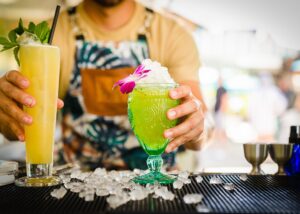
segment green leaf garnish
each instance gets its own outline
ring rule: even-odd
[[[28,32],[33,33],[34,33],[36,26],[33,22],[30,22],[28,28]]]
[[[24,27],[22,19],[20,19],[18,25],[18,27],[12,30],[8,33],[8,39],[4,37],[0,37],[0,45],[2,45],[2,49],[0,51],[5,51],[14,48],[14,56],[19,66],[19,61],[18,54],[20,47],[21,44],[30,41],[38,42],[39,43],[44,44],[48,43],[48,41],[50,33],[50,29],[47,22],[45,21],[42,22],[36,25],[32,22],[29,23],[28,28]]]

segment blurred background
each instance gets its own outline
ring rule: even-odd
[[[211,172],[248,172],[250,167],[244,158],[242,144],[248,142],[275,142],[288,143],[289,125],[300,125],[300,30],[299,26],[300,14],[300,2],[296,0],[251,0],[145,0],[139,0],[144,4],[176,19],[193,34],[201,56],[202,66],[199,72],[201,82],[201,86],[205,100],[214,119],[216,129],[210,146],[201,152],[187,152],[179,155],[178,159],[181,169]],[[56,4],[61,4],[64,9],[78,4],[81,0],[0,0],[0,35],[4,35],[16,25],[17,20],[21,17],[25,20],[41,20],[48,19],[52,16]],[[25,152],[23,144],[17,142],[9,143],[0,135],[0,159],[12,159],[19,160],[23,158]],[[13,68],[17,68],[11,52],[0,53],[0,75]],[[271,173],[276,172],[276,166],[268,159],[262,166],[265,171]]]

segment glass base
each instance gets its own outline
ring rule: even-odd
[[[176,176],[168,175],[163,174],[159,172],[151,172],[149,173],[144,175],[138,176],[132,179],[133,182],[140,184],[153,184],[157,183],[164,184],[169,184],[173,183],[176,179]]]
[[[59,177],[54,176],[51,176],[47,177],[33,178],[27,177],[23,177],[16,180],[15,179],[15,184],[20,187],[44,187],[55,186],[61,184],[61,181]]]
[[[52,175],[52,164],[31,164],[27,163],[26,166],[27,177],[23,177],[15,180],[15,184],[18,186],[23,187],[42,187],[53,186],[61,184],[61,180],[59,177],[53,176]]]

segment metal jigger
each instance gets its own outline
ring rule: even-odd
[[[270,148],[269,149],[270,155],[273,161],[278,164],[278,172],[274,175],[286,175],[284,168],[285,163],[287,163],[290,158],[291,158],[293,149],[293,144],[270,144]]]
[[[250,175],[260,175],[264,174],[260,167],[261,163],[262,163],[266,160],[268,153],[268,145],[266,144],[260,144],[258,143],[254,144],[248,143],[250,144],[244,144],[243,146],[244,150],[244,154],[247,161],[252,165],[252,169],[250,173]]]

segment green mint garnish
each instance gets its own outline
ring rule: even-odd
[[[24,27],[22,19],[20,19],[19,22],[18,27],[12,30],[8,33],[8,38],[2,37],[0,37],[0,45],[2,45],[1,53],[2,52],[13,48],[14,55],[18,65],[20,65],[19,61],[18,52],[21,44],[26,42],[26,40],[28,41],[32,41],[44,44],[48,43],[48,41],[50,33],[50,29],[47,22],[45,21],[42,22],[36,25],[32,22],[29,23],[28,28]]]

